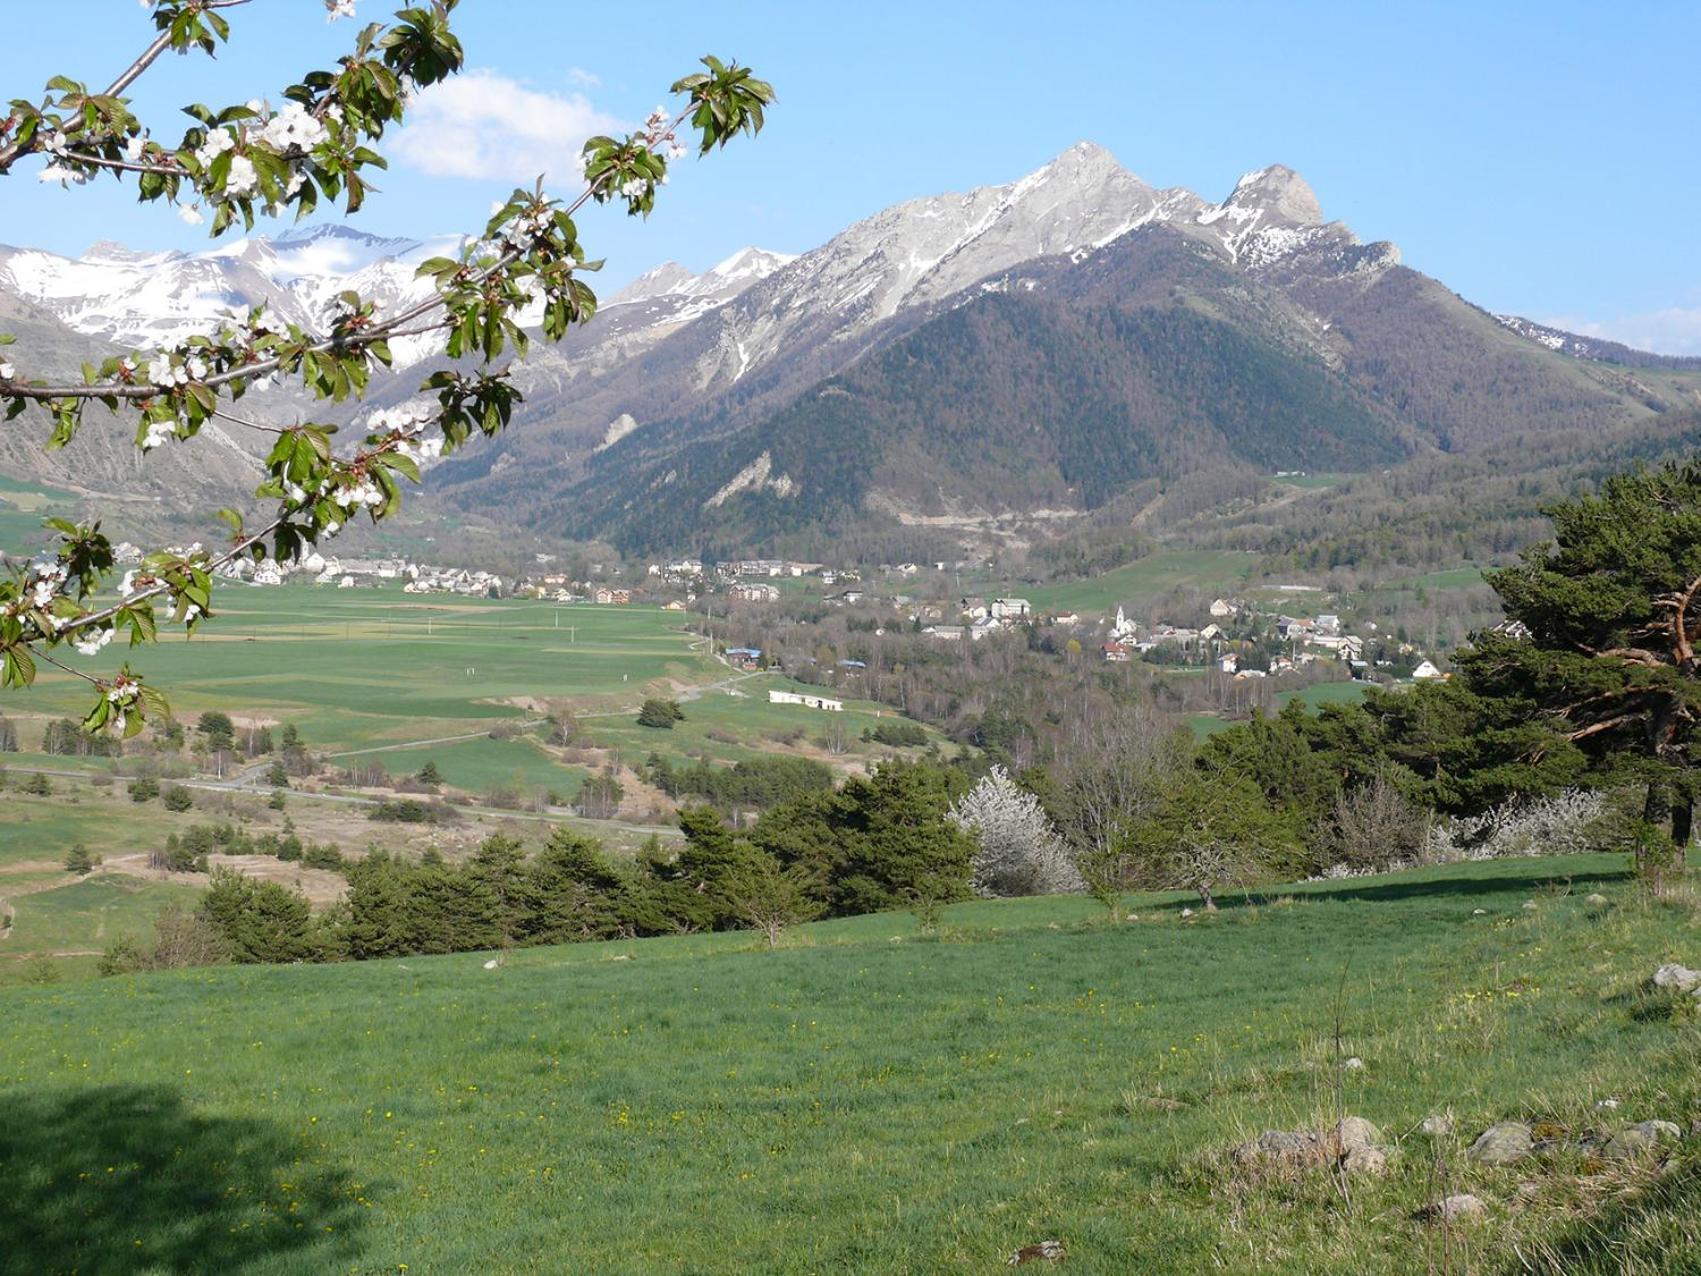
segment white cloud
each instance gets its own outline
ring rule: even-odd
[[[408,121],[390,149],[396,159],[430,176],[529,183],[540,174],[558,181],[578,176],[580,147],[587,137],[623,129],[618,119],[599,110],[581,92],[560,96],[529,90],[494,70],[470,70],[421,91],[410,105]]]
[[[1701,308],[1669,307],[1660,310],[1623,316],[1603,321],[1593,321],[1577,317],[1561,317],[1540,322],[1575,333],[1620,342],[1635,349],[1668,355],[1701,356]]]
[[[600,77],[593,72],[577,67],[571,67],[566,73],[568,81],[581,87],[590,88],[600,87],[602,82]]]

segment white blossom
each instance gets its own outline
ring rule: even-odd
[[[252,194],[257,189],[258,183],[257,171],[252,161],[245,156],[238,155],[232,160],[225,187],[225,193],[231,197],[238,198]]]
[[[237,141],[229,130],[220,128],[210,131],[203,143],[195,152],[195,158],[204,166],[209,166],[221,154],[234,148]]]
[[[57,181],[66,187],[72,184],[83,184],[89,180],[90,174],[76,170],[61,164],[50,164],[42,169],[38,175],[38,180],[44,183]]]
[[[197,205],[179,205],[177,211],[178,215],[187,225],[203,225],[204,217]]]
[[[15,379],[16,371],[14,365],[9,362],[0,361],[0,381],[11,381]]]
[[[343,18],[354,18],[356,14],[356,0],[325,0],[325,7],[327,11],[327,22],[333,22]]]
[[[148,424],[140,445],[143,452],[150,451],[176,436],[176,425],[170,421],[152,421]]]
[[[128,161],[132,163],[139,162],[142,157],[147,139],[145,134],[137,134],[127,141],[125,147],[125,154]]]
[[[176,372],[168,356],[158,356],[148,363],[147,375],[150,383],[157,386],[169,387],[175,384],[176,378]]]
[[[976,893],[987,896],[1026,895],[1078,891],[1084,885],[1062,841],[1036,796],[1017,785],[1002,766],[994,766],[981,781],[950,808],[949,819],[978,839],[979,849],[974,857],[972,882]]]
[[[86,656],[95,656],[112,640],[114,630],[107,628],[96,628],[94,629],[85,629],[83,635],[72,640],[77,651]]]
[[[280,151],[286,151],[295,146],[308,151],[326,139],[327,131],[322,123],[300,103],[292,101],[268,121],[263,131],[264,139]]]

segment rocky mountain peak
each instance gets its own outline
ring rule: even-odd
[[[1293,169],[1277,164],[1243,175],[1223,207],[1261,211],[1271,218],[1298,225],[1323,225],[1324,219],[1320,204],[1310,185]]]

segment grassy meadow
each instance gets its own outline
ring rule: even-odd
[[[901,913],[804,926],[771,953],[742,933],[518,951],[493,970],[477,954],[328,967],[222,968],[0,992],[0,1272],[992,1272],[1019,1246],[1056,1238],[1075,1272],[1693,1271],[1701,1260],[1701,1180],[1686,1153],[1666,1175],[1557,1154],[1502,1171],[1469,1166],[1461,1147],[1491,1121],[1523,1117],[1575,1132],[1609,1122],[1698,1116],[1696,1017],[1636,991],[1659,961],[1701,957],[1695,900],[1649,902],[1607,856],[1455,867],[1231,899],[1218,916],[1183,918],[1177,896],[1133,900],[1137,919],[1114,925],[1079,897],[956,905],[932,938]],[[1259,1130],[1321,1125],[1338,1105],[1378,1123],[1393,1148],[1388,1177],[1355,1179],[1344,1194],[1329,1175],[1246,1177],[1224,1150]],[[1411,1216],[1442,1189],[1482,1195],[1488,1218],[1445,1232]],[[1424,1116],[1452,1111],[1459,1133],[1432,1139],[1415,1131]]]
[[[227,584],[219,589],[217,620],[191,639],[179,633],[135,654],[115,646],[78,666],[105,675],[129,657],[166,693],[176,716],[187,720],[214,708],[242,719],[293,723],[313,750],[342,765],[362,757],[401,775],[434,759],[449,785],[476,794],[495,786],[573,797],[587,769],[527,735],[488,739],[489,733],[539,722],[546,711],[569,709],[583,720],[586,747],[615,750],[636,763],[656,749],[680,757],[699,754],[730,761],[773,749],[778,738],[801,728],[807,742],[826,731],[825,714],[766,703],[769,686],[795,687],[781,678],[743,679],[708,654],[703,641],[684,631],[679,614],[642,606],[620,607],[406,595],[398,588],[348,590],[303,585],[263,589]],[[28,693],[9,697],[3,711],[22,721],[26,748],[48,718],[83,714],[86,690],[71,676],[46,668]],[[650,694],[687,700],[687,722],[669,733],[645,730],[632,721],[639,703]],[[861,731],[891,709],[852,703],[841,720],[854,762],[882,753],[858,743]]]

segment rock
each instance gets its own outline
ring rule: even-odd
[[[1343,1066],[1346,1070],[1361,1070],[1366,1066],[1361,1057],[1354,1056],[1348,1058],[1344,1061]]]
[[[1652,983],[1656,988],[1671,989],[1681,992],[1689,992],[1701,986],[1701,971],[1693,970],[1676,963],[1669,963],[1659,967],[1652,977]]]
[[[1521,905],[1522,909],[1532,911],[1536,910],[1538,906],[1534,900],[1527,900]]]
[[[1488,1166],[1509,1165],[1525,1158],[1533,1149],[1533,1139],[1531,1129],[1522,1123],[1506,1122],[1492,1126],[1483,1132],[1467,1151],[1471,1161]]]
[[[1472,911],[1472,916],[1482,916],[1487,914],[1487,910],[1482,908],[1477,908]]]
[[[1357,1174],[1381,1175],[1387,1172],[1386,1155],[1381,1148],[1372,1146],[1354,1147],[1344,1155],[1341,1161],[1341,1166],[1346,1172]]]
[[[1189,918],[1194,915],[1194,911],[1189,907],[1184,907],[1181,911],[1180,916],[1184,918]]]
[[[1274,1162],[1290,1165],[1305,1165],[1321,1162],[1326,1156],[1323,1137],[1313,1131],[1279,1131],[1271,1130],[1262,1133],[1254,1139],[1239,1145],[1232,1150],[1231,1157],[1237,1164],[1260,1162]]]
[[[1339,1148],[1343,1154],[1356,1149],[1375,1147],[1383,1141],[1381,1131],[1371,1122],[1361,1117],[1349,1115],[1343,1118],[1336,1128],[1335,1133]]]
[[[1598,893],[1591,893],[1585,899],[1585,903],[1592,908],[1602,908],[1607,906],[1609,902],[1607,898],[1603,895]]]
[[[499,968],[501,964],[500,960],[493,958],[483,963],[483,969],[488,970],[493,970]]]
[[[1608,1159],[1631,1159],[1656,1150],[1662,1143],[1681,1138],[1681,1130],[1675,1123],[1662,1120],[1648,1120],[1626,1127],[1613,1136],[1602,1149],[1602,1156]]]
[[[1608,1097],[1598,1101],[1594,1104],[1595,1110],[1612,1110],[1620,1107],[1620,1100],[1615,1097]]]
[[[1432,1221],[1456,1222],[1479,1219],[1486,1214],[1486,1206],[1482,1200],[1473,1194],[1454,1194],[1433,1202],[1419,1212],[1419,1217]]]
[[[1055,1240],[1046,1240],[1022,1247],[1013,1253],[1008,1260],[1009,1266],[1019,1266],[1034,1262],[1061,1262],[1066,1256],[1066,1251],[1062,1242]]]
[[[1432,1136],[1438,1136],[1450,1134],[1454,1131],[1455,1123],[1452,1115],[1436,1114],[1425,1118],[1419,1127],[1424,1134]]]

